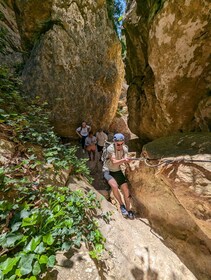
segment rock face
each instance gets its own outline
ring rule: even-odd
[[[160,158],[163,156],[169,161],[157,167],[150,167],[142,162],[132,162],[127,174],[132,187],[132,194],[136,199],[137,208],[148,218],[153,227],[164,239],[164,243],[171,247],[176,252],[179,257],[194,274],[199,279],[207,280],[211,278],[211,269],[210,265],[211,261],[211,157],[210,152],[211,146],[211,133],[203,134],[198,142],[198,135],[190,134],[174,137],[168,137],[154,141],[144,146],[144,155],[151,158]],[[168,158],[166,156],[168,151],[173,151]],[[178,156],[181,152],[182,149],[185,156]],[[153,165],[159,162],[151,162],[146,163]],[[165,148],[166,154],[163,152]],[[178,147],[180,151],[178,154]]]
[[[76,137],[75,130],[84,119],[92,126],[94,131],[100,127],[108,128],[116,112],[118,101],[121,91],[121,87],[124,71],[121,55],[121,47],[118,39],[111,22],[108,17],[105,0],[70,1],[70,0],[61,1],[57,0],[40,1],[27,1],[15,0],[15,9],[23,45],[25,49],[29,54],[23,73],[24,88],[30,96],[38,96],[47,101],[52,111],[52,120],[56,130],[61,136],[70,137]]]
[[[172,133],[195,131],[210,131],[211,127],[211,99],[210,95],[211,75],[211,64],[209,58],[210,46],[211,42],[210,37],[211,33],[209,12],[211,7],[210,1],[206,0],[166,1],[146,1],[136,0],[131,3],[124,23],[127,42],[127,64],[126,69],[129,88],[128,92],[129,126],[132,132],[141,137],[150,140],[169,135]]]
[[[5,1],[1,0],[0,3],[0,65],[5,65],[13,69],[19,67],[23,61],[22,58],[22,50],[20,41],[20,37],[15,19],[15,15],[11,1]]]

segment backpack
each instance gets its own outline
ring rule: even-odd
[[[108,153],[107,148],[113,143],[106,141],[105,140],[104,146],[102,152],[101,160],[104,164],[105,162],[108,158]],[[127,147],[124,143],[123,148],[123,158],[127,150]],[[114,148],[115,150],[115,145]]]

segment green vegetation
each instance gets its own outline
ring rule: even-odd
[[[163,5],[166,0],[147,0],[147,8],[149,12],[148,21],[149,22],[151,22],[156,14],[162,9]]]
[[[25,279],[35,280],[48,268],[52,268],[55,263],[55,255],[58,250],[78,249],[83,241],[89,247],[91,258],[99,258],[104,248],[105,240],[98,228],[95,217],[96,209],[101,208],[94,192],[72,191],[66,186],[59,186],[48,178],[59,174],[65,169],[75,174],[83,174],[89,178],[89,172],[84,160],[79,160],[75,155],[76,147],[68,147],[62,144],[59,138],[55,134],[49,122],[49,115],[47,111],[47,104],[38,105],[38,100],[30,104],[20,95],[20,81],[9,73],[7,69],[0,67],[0,130],[4,138],[14,143],[16,151],[14,157],[8,161],[6,165],[0,167],[0,192],[1,196],[0,209],[0,279],[4,280]]]

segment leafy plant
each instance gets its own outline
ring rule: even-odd
[[[100,231],[95,216],[96,209],[100,209],[100,203],[93,192],[72,191],[66,186],[57,186],[45,183],[49,165],[53,172],[57,174],[62,170],[67,169],[76,174],[83,174],[89,178],[89,173],[85,159],[81,160],[76,157],[76,147],[68,147],[62,144],[59,137],[55,135],[53,128],[50,124],[47,104],[38,105],[37,100],[29,104],[21,95],[20,81],[5,69],[0,67],[0,129],[5,128],[6,136],[20,148],[20,152],[17,147],[16,156],[7,165],[0,167],[0,192],[1,196],[0,207],[0,279],[5,280],[25,279],[36,280],[43,271],[54,266],[56,261],[55,257],[57,250],[67,250],[71,248],[80,248],[82,241],[87,244],[92,258],[99,258],[104,248],[105,240]]]
[[[57,187],[49,185],[34,193],[36,198],[33,202],[28,200],[28,194],[26,190],[20,191],[21,196],[14,204],[4,200],[0,202],[0,215],[2,232],[0,236],[0,244],[1,248],[0,255],[0,279],[29,279],[32,275],[34,279],[47,268],[53,267],[55,263],[55,253],[59,250],[68,250],[71,248],[79,248],[82,242],[86,242],[91,249],[90,254],[93,258],[98,258],[103,251],[105,239],[100,232],[94,216],[95,209],[100,207],[99,202],[96,198],[96,195],[91,191],[86,194],[80,190],[71,192],[68,187]]]

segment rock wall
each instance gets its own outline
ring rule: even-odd
[[[211,99],[210,95],[211,81],[211,64],[209,59],[211,42],[210,17],[210,12],[211,5],[209,0],[197,0],[175,1],[171,0],[165,1],[149,1],[135,0],[130,3],[124,24],[127,44],[127,62],[126,67],[127,79],[129,86],[128,94],[129,126],[132,132],[141,137],[150,140],[169,135],[172,133],[194,131],[210,131],[211,127]]]
[[[61,0],[46,0],[30,1],[14,0],[13,4],[20,33],[22,46],[24,50],[25,65],[22,74],[24,91],[31,97],[39,96],[43,100],[47,101],[52,114],[52,122],[58,134],[65,137],[77,137],[75,130],[80,124],[85,119],[92,127],[94,131],[100,127],[108,128],[114,116],[116,111],[121,90],[121,86],[124,74],[124,69],[121,56],[121,46],[113,27],[112,23],[108,17],[106,1],[102,0],[95,1],[91,0],[81,1]]]
[[[147,163],[134,161],[127,170],[133,196],[137,208],[143,216],[148,218],[155,231],[162,236],[166,245],[172,248],[183,262],[194,274],[199,279],[207,280],[211,278],[211,199],[211,156],[209,152],[211,148],[211,134],[207,133],[200,137],[196,134],[190,134],[174,137],[169,137],[156,140],[144,146],[143,153],[145,157],[154,158],[160,158],[163,156],[165,160],[170,160],[165,164],[157,165],[160,161],[148,161]],[[180,155],[183,150],[183,156],[177,156]],[[153,165],[150,167],[146,164]],[[171,155],[169,151],[172,151]]]
[[[6,1],[0,0],[0,65],[3,66],[7,66],[14,70],[14,69],[18,70],[20,67],[23,61],[22,54],[22,50],[21,46],[20,37],[17,25],[15,18],[15,15],[11,1]]]

